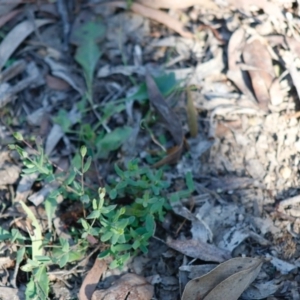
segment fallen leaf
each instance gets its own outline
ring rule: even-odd
[[[153,167],[158,167],[170,163],[175,163],[180,156],[183,148],[183,132],[182,127],[177,117],[174,112],[170,109],[152,77],[147,73],[146,76],[146,82],[148,93],[149,100],[154,107],[160,115],[164,121],[166,125],[168,130],[171,134],[176,143],[176,145],[168,156],[162,160],[156,163]]]
[[[6,23],[12,19],[22,11],[19,8],[18,10],[14,10],[12,11],[7,14],[1,16],[0,19],[0,28],[6,24]]]
[[[228,67],[229,69],[227,73],[227,77],[234,83],[241,92],[251,100],[255,101],[251,91],[250,92],[249,85],[245,81],[246,79],[239,65],[241,61],[241,55],[243,47],[245,43],[245,32],[243,28],[238,28],[231,36],[228,46]]]
[[[116,299],[120,300],[124,299],[129,300],[148,300],[152,299],[153,294],[154,290],[153,286],[147,282],[145,278],[131,273],[129,273],[124,275],[119,279],[113,283],[111,287],[105,290],[97,290],[93,293],[92,300],[110,300]]]
[[[134,12],[143,16],[154,20],[160,23],[165,25],[171,29],[172,29],[183,37],[189,38],[193,38],[195,36],[190,32],[185,30],[183,24],[179,21],[168,14],[162,11],[152,8],[137,3],[133,3],[130,5],[130,9]],[[126,2],[116,1],[112,1],[108,4],[110,5],[123,8],[126,10],[127,6]]]
[[[61,79],[66,82],[75,90],[81,95],[85,94],[84,93],[84,85],[80,77],[73,73],[69,67],[49,57],[45,57],[44,59],[51,69],[51,73],[52,75]]]
[[[255,6],[263,10],[264,10],[264,12],[270,16],[275,17],[279,20],[284,21],[285,19],[281,11],[280,7],[276,3],[270,2],[266,0],[252,0],[251,2],[247,0],[228,0],[228,4],[231,4],[235,9],[238,8],[245,11],[249,12],[250,8],[250,6]]]
[[[54,90],[65,91],[69,89],[70,87],[70,85],[65,81],[64,80],[57,77],[52,76],[48,74],[46,76],[46,82],[49,88],[54,89]]]
[[[209,0],[184,0],[186,1],[178,0],[138,0],[138,2],[146,6],[154,8],[174,9],[178,9],[187,8],[191,6],[198,5],[202,7],[202,8],[209,9],[218,10],[219,8],[218,7],[213,1]]]
[[[194,300],[198,299],[209,300],[214,300],[218,299],[227,300],[233,300],[238,299],[243,292],[255,279],[260,271],[263,261],[262,259],[256,258],[245,258],[240,257],[231,259],[223,263],[204,276],[191,280],[186,286],[182,296],[182,300]]]
[[[11,10],[19,4],[22,3],[22,0],[9,1],[7,0],[0,0],[0,16],[8,14]],[[14,3],[11,3],[12,2]]]
[[[248,72],[250,76],[253,89],[257,100],[261,109],[268,112],[268,105],[270,97],[269,90],[275,77],[272,61],[271,57],[265,45],[263,45],[261,41],[256,39],[249,43],[246,43],[243,52],[243,58],[248,68],[249,66]]]
[[[21,73],[26,69],[26,61],[22,59],[20,60],[18,60],[13,63],[2,72],[0,74],[0,82],[6,82]]]
[[[51,20],[46,20],[48,19],[42,20],[38,19],[33,22],[27,20],[20,23],[13,28],[5,37],[0,45],[0,71],[12,54],[18,47],[35,29],[39,27],[54,22]]]
[[[79,292],[79,300],[90,300],[99,281],[104,272],[107,270],[107,264],[105,260],[96,258],[96,259],[93,266],[90,270],[87,275],[84,279]]]
[[[223,262],[227,259],[231,258],[231,255],[229,251],[218,248],[216,246],[195,240],[173,240],[169,238],[166,243],[170,247],[174,249],[179,252],[191,257],[200,259],[205,261],[218,262]]]

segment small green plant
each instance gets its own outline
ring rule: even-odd
[[[100,259],[109,256],[113,259],[109,268],[122,267],[126,261],[140,251],[147,253],[149,239],[155,234],[156,221],[163,221],[165,213],[170,207],[167,197],[175,201],[190,194],[194,189],[191,174],[186,175],[187,190],[179,193],[167,194],[169,183],[163,180],[163,170],[154,170],[148,167],[140,167],[137,160],[130,161],[124,169],[115,164],[115,174],[108,181],[106,186],[98,188],[98,192],[86,187],[84,175],[90,167],[92,159],[88,154],[88,149],[84,146],[80,147],[79,155],[75,156],[70,171],[62,172],[58,175],[54,175],[54,166],[44,154],[42,147],[38,145],[37,150],[31,149],[31,155],[19,145],[11,145],[10,148],[18,152],[24,164],[23,174],[39,173],[38,179],[46,183],[55,181],[59,185],[57,189],[49,194],[44,204],[48,219],[48,233],[42,232],[39,224],[31,210],[22,202],[22,206],[31,221],[34,228],[33,234],[27,237],[16,229],[12,229],[10,233],[0,227],[0,240],[6,240],[17,241],[19,246],[17,254],[18,263],[27,258],[26,264],[21,267],[23,271],[31,272],[31,278],[27,286],[26,295],[27,299],[47,299],[49,291],[49,283],[47,275],[47,268],[52,265],[57,265],[61,268],[83,257],[89,246],[87,241],[88,236],[93,236],[106,245],[98,256]],[[59,194],[69,201],[80,202],[85,213],[84,217],[80,218],[77,222],[83,227],[70,231],[74,242],[72,247],[67,239],[57,238],[52,233],[52,223],[57,206],[56,199]],[[28,147],[32,147],[18,132],[14,137]],[[30,247],[24,247],[30,242]]]

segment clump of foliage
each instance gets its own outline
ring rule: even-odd
[[[21,263],[26,258],[26,264],[21,267],[22,271],[31,272],[31,279],[28,284],[26,294],[29,300],[37,296],[41,299],[46,299],[49,292],[49,281],[47,275],[47,268],[52,265],[58,265],[61,269],[68,264],[83,258],[89,246],[87,237],[92,236],[105,245],[104,250],[99,255],[99,260],[110,255],[111,261],[110,268],[122,267],[127,260],[141,251],[146,254],[149,240],[154,234],[156,221],[163,221],[165,213],[170,207],[167,198],[167,190],[169,183],[164,180],[162,170],[154,170],[148,167],[139,167],[137,160],[130,161],[124,170],[115,164],[115,174],[105,187],[99,187],[97,192],[85,185],[84,175],[89,170],[92,160],[87,154],[87,149],[84,145],[80,150],[80,159],[74,160],[71,169],[67,172],[54,173],[55,167],[44,154],[42,147],[38,146],[37,150],[31,149],[31,154],[18,145],[11,145],[11,149],[15,149],[19,154],[24,164],[23,175],[38,173],[38,179],[46,183],[56,182],[58,188],[47,196],[44,205],[48,220],[48,232],[44,233],[34,215],[23,201],[21,204],[35,228],[29,238],[14,227],[10,232],[1,229],[0,240],[10,240],[18,243],[19,249],[17,253],[17,263]],[[52,222],[58,205],[56,199],[59,194],[69,201],[80,201],[86,215],[78,220],[78,226],[70,232],[73,239],[73,243],[61,237],[55,238],[52,229]],[[187,190],[172,194],[170,199],[177,199],[192,192],[193,188],[191,176],[187,174]],[[20,134],[15,134],[16,138],[31,147]],[[28,248],[28,241],[32,244]]]

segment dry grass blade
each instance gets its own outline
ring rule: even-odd
[[[191,93],[191,92],[189,87],[187,90],[187,108],[186,106],[187,113],[189,130],[190,130],[191,137],[196,137],[198,132],[198,123],[197,121],[198,113],[194,105],[193,99]]]
[[[136,13],[148,18],[152,19],[160,23],[165,25],[179,34],[183,37],[189,38],[193,38],[194,36],[193,34],[185,30],[183,24],[166,13],[162,11],[155,9],[136,3],[132,3],[130,7],[131,10]],[[114,6],[120,7],[125,9],[128,5],[124,2],[118,1],[113,1],[108,4]]]
[[[216,10],[219,8],[218,7],[213,1],[209,0],[188,0],[184,1],[180,0],[138,0],[138,2],[146,6],[154,8],[176,9],[178,9],[187,8],[191,6],[198,5],[202,7],[203,8]]]
[[[223,263],[204,276],[192,280],[187,284],[182,297],[182,300],[192,300],[196,299],[211,300],[217,299],[230,300],[238,299],[242,293],[255,279],[260,271],[263,261],[257,258],[234,258]]]
[[[106,270],[107,268],[107,264],[105,260],[99,260],[97,257],[96,259],[93,266],[88,273],[83,282],[80,289],[79,294],[79,300],[90,300],[102,275]]]
[[[183,132],[182,127],[177,117],[174,112],[170,109],[161,93],[158,88],[152,77],[148,74],[146,74],[146,83],[148,92],[148,96],[150,101],[155,108],[163,119],[168,129],[176,143],[177,144],[166,158],[159,162],[154,165],[154,167],[158,167],[162,165],[170,163],[174,163],[179,157],[182,151],[183,145]]]
[[[14,27],[5,37],[0,45],[0,71],[12,54],[23,41],[25,39],[37,28],[39,27],[50,23],[54,21],[50,20],[41,20],[37,19],[34,23],[30,21],[26,20]]]

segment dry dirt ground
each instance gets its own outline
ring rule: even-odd
[[[12,1],[0,1],[0,225],[7,230],[18,229],[26,236],[31,223],[22,210],[16,208],[17,201],[25,201],[35,214],[45,214],[44,202],[49,192],[47,182],[37,181],[35,175],[20,177],[23,167],[19,156],[7,146],[16,142],[11,133],[20,131],[28,140],[23,147],[28,151],[38,142],[53,162],[65,170],[81,144],[84,130],[97,134],[130,127],[128,138],[118,141],[107,150],[94,159],[89,176],[90,183],[97,187],[102,186],[114,170],[114,162],[125,163],[134,158],[149,166],[155,162],[149,158],[170,148],[177,155],[167,154],[167,160],[157,164],[164,165],[164,179],[171,183],[170,192],[184,190],[186,174],[191,172],[196,190],[189,196],[174,204],[162,222],[157,222],[155,235],[150,242],[148,254],[135,256],[123,269],[101,271],[93,290],[101,290],[102,294],[94,292],[92,299],[107,299],[104,293],[115,299],[263,299],[299,299],[300,209],[299,181],[300,153],[299,109],[300,85],[300,9],[298,1],[280,0],[241,1],[227,0],[153,1],[149,0],[131,1]],[[16,260],[17,243],[8,241],[1,237],[0,278],[0,299],[24,299],[24,291],[29,277],[20,268],[25,259]],[[47,270],[51,280],[49,298],[54,299],[77,299],[80,288],[96,258],[97,251],[91,247],[86,255],[91,254],[72,274],[74,263],[62,268],[57,267]],[[96,30],[94,42],[102,53],[94,66],[91,90],[75,57],[76,47],[82,47],[82,37],[77,35],[82,25],[94,20],[101,22],[101,34]],[[150,76],[161,78],[156,82],[162,92],[166,91],[164,99],[174,115],[149,121],[148,110],[138,96],[137,91],[141,84],[147,84],[149,99],[151,95]],[[59,222],[66,223],[66,235],[72,224],[67,221],[81,217],[75,204],[64,204],[64,198],[60,205]],[[87,91],[92,94],[93,102],[86,102],[83,110],[78,109]],[[175,119],[183,136],[172,130],[171,119]],[[84,58],[90,67],[92,59],[86,53]],[[157,109],[154,96],[151,113]],[[124,106],[120,106],[120,99],[127,99]],[[57,236],[63,234],[54,226]],[[124,293],[117,298],[116,290]]]

